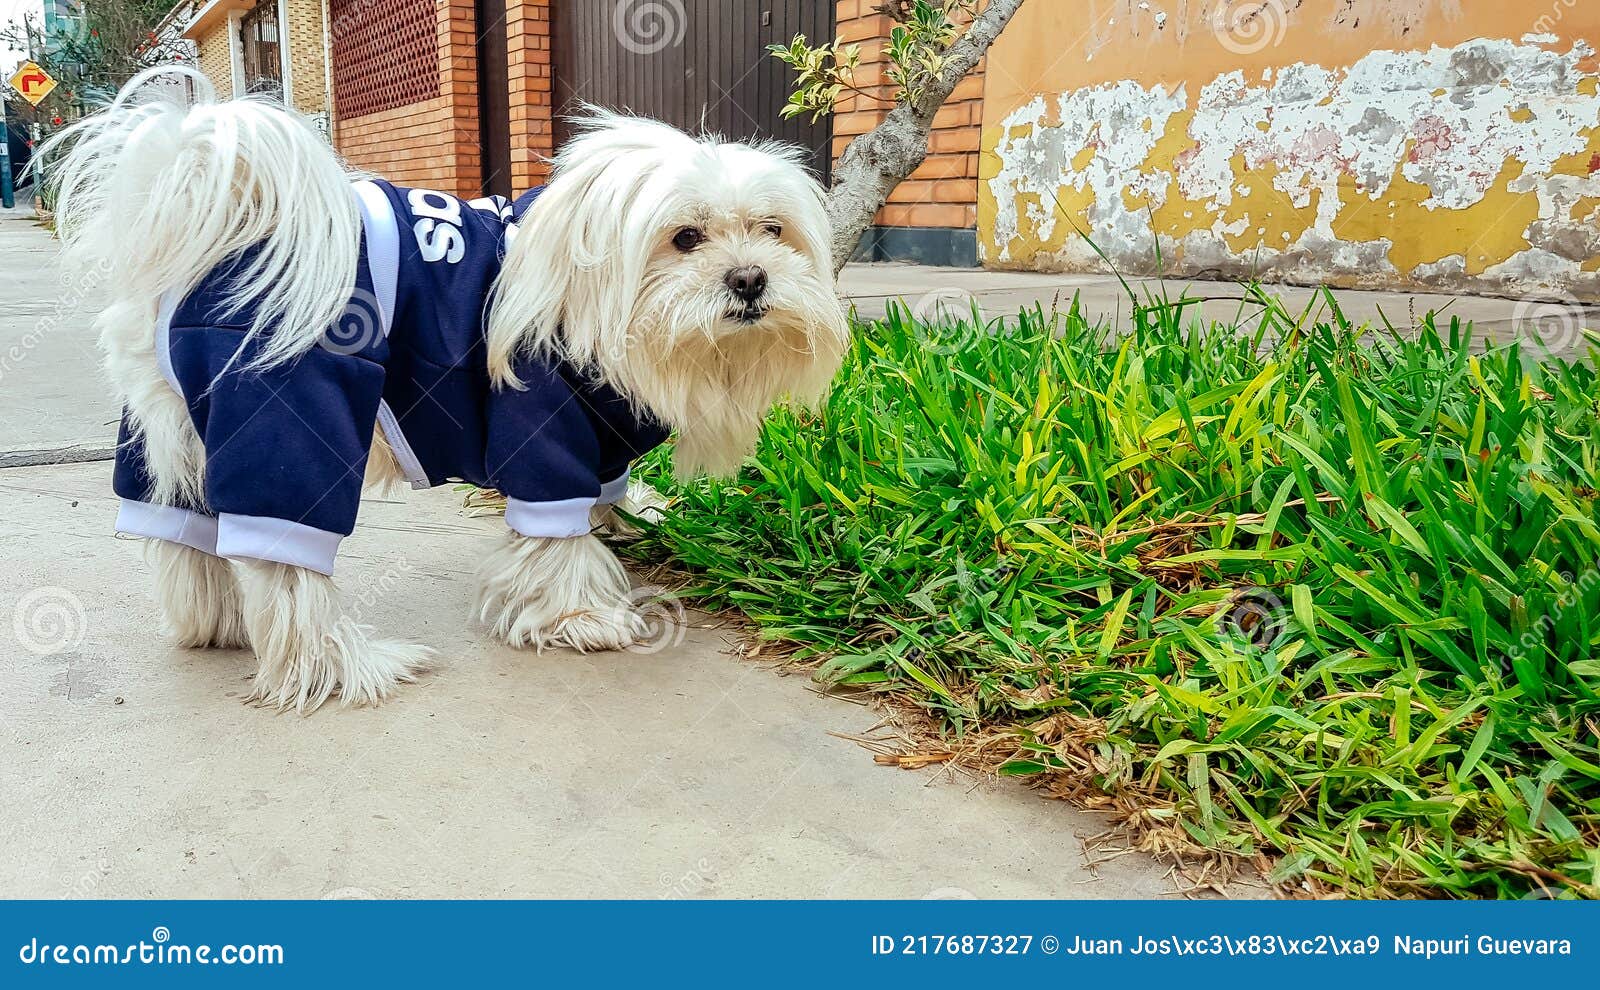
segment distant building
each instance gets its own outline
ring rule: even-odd
[[[78,0],[42,0],[42,51],[36,54],[52,64],[60,64],[61,60],[58,56],[61,39],[73,37],[81,28],[83,21],[82,14]]]
[[[331,136],[330,83],[322,0],[182,0],[163,22],[159,32],[174,32],[195,44],[198,68],[211,80],[223,100],[248,93],[273,93],[314,120],[325,135]]]
[[[1250,3],[1153,0],[1078,3],[1032,0],[936,118],[928,161],[892,194],[859,257],[996,268],[1275,279],[1349,286],[1522,294],[1550,291],[1600,301],[1600,2],[1554,0],[1540,9],[1453,0],[1256,0]],[[581,102],[625,109],[736,138],[775,137],[805,146],[824,180],[849,140],[881,123],[893,89],[881,51],[893,25],[880,0],[186,0],[173,14],[223,95],[274,87],[324,126],[350,163],[406,183],[462,194],[518,193],[544,180],[545,161],[568,136],[565,114]],[[860,44],[863,60],[852,92],[824,119],[780,118],[793,78],[763,47],[802,34]]]

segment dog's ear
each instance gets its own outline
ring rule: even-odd
[[[652,204],[664,198],[650,187],[672,146],[693,141],[666,125],[608,114],[596,114],[583,122],[584,132],[566,145],[558,157],[550,184],[525,214],[509,241],[504,264],[494,286],[487,328],[488,370],[496,385],[520,386],[513,367],[520,356],[543,352],[559,355],[579,366],[605,366],[607,357],[622,354],[643,275],[657,232]]]

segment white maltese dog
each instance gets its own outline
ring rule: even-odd
[[[273,103],[249,99],[217,103],[209,83],[194,70],[162,68],[134,78],[109,108],[71,126],[42,150],[68,266],[102,274],[107,299],[96,320],[110,378],[125,409],[115,471],[119,532],[156,540],[157,592],[166,620],[183,646],[252,647],[258,661],[253,700],[308,711],[335,695],[344,703],[375,703],[427,665],[428,648],[382,640],[343,611],[331,575],[339,541],[352,531],[363,485],[406,481],[416,488],[463,480],[505,492],[510,535],[482,566],[481,618],[510,645],[605,650],[626,647],[642,629],[622,566],[592,531],[629,499],[629,462],[676,433],[675,463],[682,474],[735,472],[752,449],[764,414],[786,396],[806,403],[822,396],[848,345],[847,319],[835,294],[823,192],[792,147],[697,140],[659,122],[596,112],[558,156],[550,184],[512,203],[405,188],[350,172],[307,122]]]

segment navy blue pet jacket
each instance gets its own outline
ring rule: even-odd
[[[353,529],[375,425],[380,425],[408,480],[418,489],[458,481],[498,489],[508,497],[507,523],[524,536],[567,538],[589,533],[589,509],[621,500],[631,461],[661,443],[668,433],[604,384],[559,360],[523,359],[515,369],[526,389],[492,388],[486,371],[485,306],[509,239],[538,189],[511,203],[499,196],[467,202],[445,194],[373,181],[354,185],[364,223],[358,279],[345,315],[316,348],[262,372],[248,367],[263,339],[245,340],[253,312],[226,313],[233,274],[248,260],[249,253],[217,268],[188,297],[164,299],[157,327],[157,354],[169,383],[183,396],[206,451],[204,505],[153,505],[142,441],[124,418],[114,473],[119,532],[177,542],[223,557],[277,561],[331,574],[338,545]]]

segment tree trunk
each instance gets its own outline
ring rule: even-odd
[[[991,0],[966,31],[948,50],[945,67],[917,102],[897,104],[877,128],[856,138],[846,149],[835,168],[833,187],[828,198],[836,273],[849,261],[864,233],[896,187],[925,161],[934,117],[960,82],[976,67],[1020,7],[1024,0]]]

